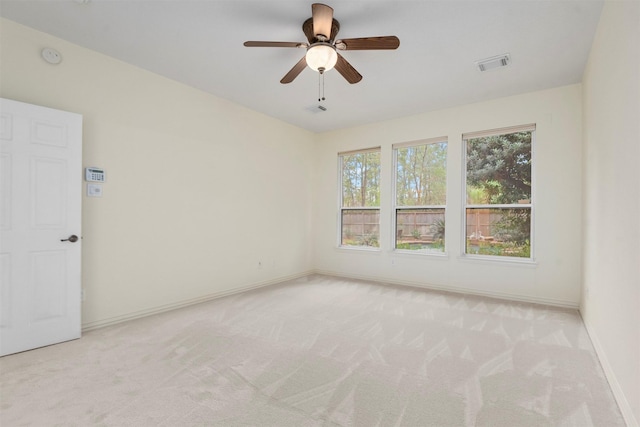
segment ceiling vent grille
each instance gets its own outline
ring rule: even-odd
[[[487,71],[507,66],[511,62],[510,54],[505,54],[477,61],[476,64],[481,72]]]

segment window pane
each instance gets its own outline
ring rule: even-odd
[[[531,157],[532,131],[522,131],[508,134],[477,138],[467,140],[466,148],[467,160],[467,204],[507,204],[530,203],[531,195]]]
[[[360,246],[379,247],[379,209],[355,210],[342,210],[342,230],[341,245],[354,246]]]
[[[466,253],[473,254],[530,258],[530,250],[531,210],[528,206],[524,208],[503,208],[499,209],[477,208],[466,208]]]
[[[421,250],[443,252],[444,248],[445,226],[445,209],[396,209],[396,249],[411,250]]]
[[[379,207],[379,201],[380,158],[380,151],[375,152],[355,153],[342,156],[342,207]]]
[[[411,206],[442,205],[446,204],[446,166],[447,142],[441,142],[400,148],[396,149],[396,205],[401,206]]]

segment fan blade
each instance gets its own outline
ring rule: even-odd
[[[306,56],[303,56],[301,60],[281,79],[280,83],[285,84],[290,83],[303,71],[307,64],[306,61]]]
[[[325,37],[327,41],[331,35],[333,18],[333,9],[326,5],[318,3],[314,3],[312,6],[313,30],[315,36],[321,35]]]
[[[343,50],[389,50],[398,49],[400,42],[397,36],[383,36],[381,37],[370,37],[358,38],[344,39],[336,41],[336,48]]]
[[[245,41],[243,46],[250,47],[294,47],[292,48],[305,47],[309,46],[305,43],[293,42],[284,42],[262,41]]]
[[[350,84],[356,83],[362,80],[362,76],[356,71],[346,59],[338,53],[338,58],[336,63],[335,68]]]

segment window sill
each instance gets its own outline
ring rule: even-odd
[[[415,257],[417,258],[432,257],[435,259],[448,259],[450,255],[446,252],[435,252],[413,250],[394,249],[389,252],[394,255],[405,257]]]
[[[539,264],[533,259],[527,259],[512,257],[505,257],[482,255],[474,255],[464,254],[458,256],[458,259],[467,262],[479,263],[494,264],[510,265],[526,267],[531,268],[536,268]]]
[[[338,246],[335,248],[337,251],[351,252],[374,253],[381,253],[381,249],[377,247],[355,246]]]

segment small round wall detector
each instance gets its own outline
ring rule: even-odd
[[[51,64],[58,64],[61,62],[62,58],[60,53],[54,49],[50,48],[44,48],[41,53],[42,56],[45,61]]]

